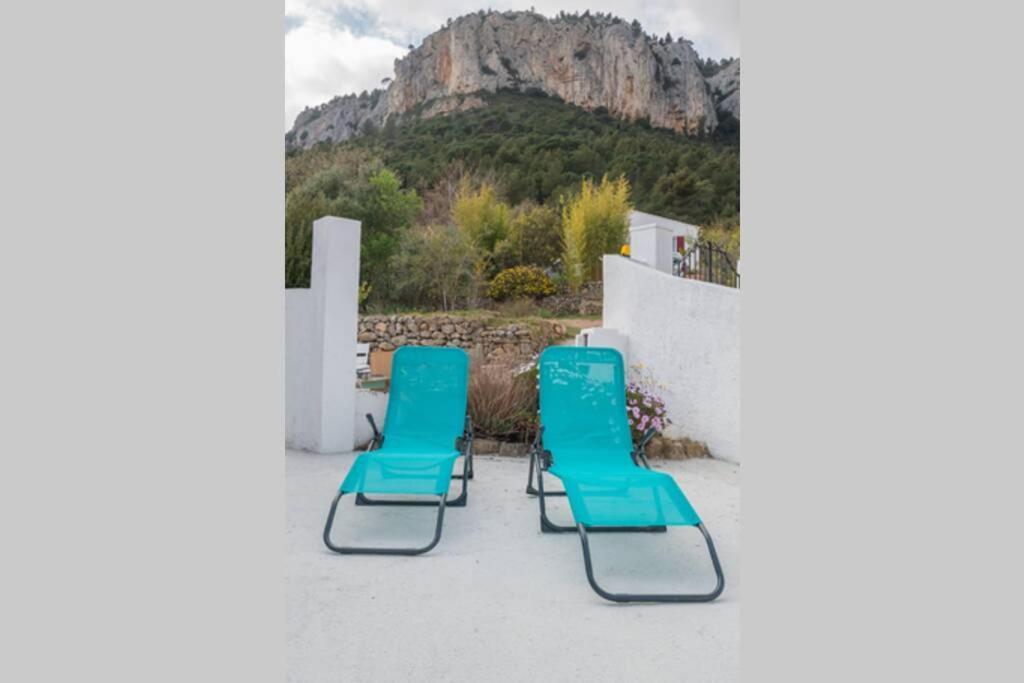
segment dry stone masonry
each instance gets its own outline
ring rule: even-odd
[[[593,281],[583,284],[578,291],[573,292],[567,289],[541,300],[540,305],[544,308],[559,316],[572,316],[576,315],[589,316],[600,316],[602,312],[603,298],[602,281]]]
[[[358,342],[370,344],[372,350],[390,351],[402,345],[425,346],[452,346],[481,353],[488,361],[509,360],[532,357],[553,342],[564,337],[567,332],[565,326],[559,323],[539,320],[530,322],[502,323],[491,318],[431,314],[427,315],[368,315],[359,317]]]

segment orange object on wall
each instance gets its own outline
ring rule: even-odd
[[[390,379],[392,370],[392,359],[394,351],[373,350],[369,356],[369,362],[372,376],[383,377]]]

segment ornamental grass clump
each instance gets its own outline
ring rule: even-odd
[[[499,363],[484,364],[473,361],[468,388],[467,409],[472,420],[475,433],[478,437],[510,441],[529,441],[535,429],[538,401],[536,375],[513,364]]]

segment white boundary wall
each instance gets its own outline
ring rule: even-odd
[[[685,237],[688,244],[693,240],[696,240],[699,234],[699,227],[694,225],[652,214],[633,210],[629,216],[631,230],[638,227],[643,227],[653,225],[658,225],[666,228],[671,232],[673,236],[681,236]]]
[[[706,442],[714,458],[740,463],[739,419],[740,411],[740,387],[739,290],[673,276],[616,255],[606,255],[603,259],[603,327],[616,329],[629,337],[630,364],[642,364],[654,380],[666,388],[660,390],[673,423],[665,432],[670,437],[686,436]]]
[[[286,289],[286,445],[292,448],[328,453],[351,451],[356,442],[355,424],[356,402],[355,354],[357,330],[360,238],[361,226],[358,221],[333,217],[324,217],[314,222],[311,285],[310,289]]]

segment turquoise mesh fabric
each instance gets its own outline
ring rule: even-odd
[[[608,348],[586,347],[549,347],[540,356],[540,408],[544,447],[552,453],[553,465],[548,472],[562,479],[575,520],[589,526],[697,525],[700,519],[672,477],[665,473],[648,470],[634,464],[631,457],[632,441],[625,408],[626,394],[623,361],[618,351]]]
[[[453,464],[459,453],[455,446],[457,438],[463,434],[466,411],[469,361],[467,354],[458,348],[402,347],[394,353],[388,407],[383,429],[384,440],[380,449],[359,455],[340,487],[346,492],[441,495],[449,488]]]

